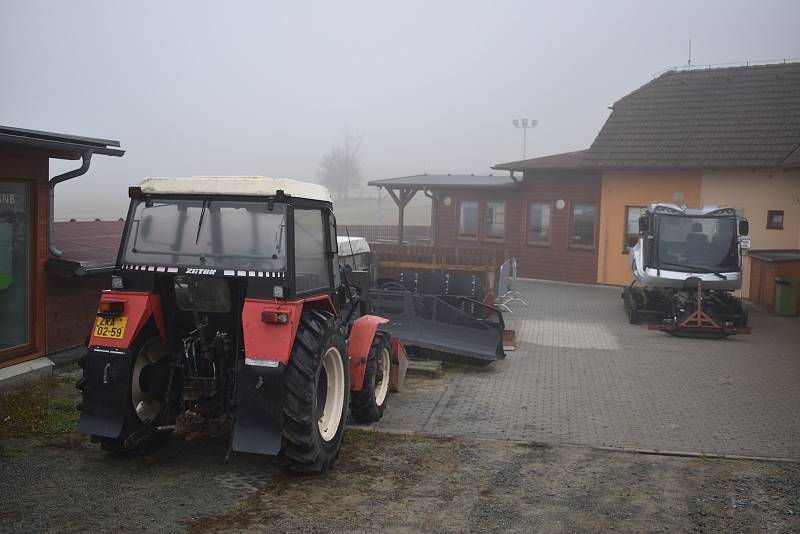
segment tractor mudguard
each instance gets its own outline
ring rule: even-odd
[[[363,387],[364,378],[366,367],[366,360],[378,327],[382,324],[389,323],[388,319],[373,315],[363,315],[354,322],[348,340],[348,356],[350,360],[350,391],[361,391]]]
[[[247,365],[243,362],[238,363],[236,380],[238,389],[237,404],[233,433],[233,451],[271,455],[277,455],[281,448],[283,420],[283,366],[269,367],[258,365]]]
[[[124,422],[131,408],[129,391],[133,356],[130,351],[142,329],[152,317],[162,339],[166,344],[166,337],[159,295],[143,292],[117,291],[102,291],[100,302],[122,302],[123,306],[121,316],[127,318],[122,337],[118,339],[98,336],[97,319],[94,323],[88,344],[89,347],[84,372],[85,382],[81,415],[76,428],[79,433],[117,439],[122,434]]]
[[[242,323],[246,361],[253,363],[263,361],[277,362],[284,365],[288,362],[304,308],[315,308],[335,312],[329,296],[322,295],[307,299],[290,301],[268,300],[249,298],[245,299],[242,312]],[[285,323],[279,323],[272,320],[265,319],[265,315],[270,316],[277,314],[284,314],[288,317]]]
[[[245,359],[237,364],[237,406],[235,415],[232,450],[259,454],[277,455],[281,448],[283,424],[283,369],[289,360],[303,311],[305,307],[335,312],[329,296],[323,295],[306,299],[293,301],[266,300],[250,298],[245,299],[242,314]],[[278,322],[276,314],[286,314],[286,322]]]
[[[129,387],[131,367],[131,355],[127,350],[110,347],[93,347],[89,350],[84,369],[85,387],[83,393],[83,405],[77,428],[79,433],[117,439],[121,435],[125,418],[130,409]]]
[[[100,302],[122,302],[124,306],[122,314],[127,320],[123,337],[119,339],[96,336],[98,317],[93,325],[89,342],[89,346],[99,346],[112,347],[120,349],[126,349],[132,346],[137,336],[148,320],[152,316],[159,333],[166,345],[166,336],[160,299],[159,295],[153,293],[105,290],[101,294]]]

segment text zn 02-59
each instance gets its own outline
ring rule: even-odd
[[[94,336],[115,339],[123,339],[127,322],[127,317],[123,316],[111,317],[101,317],[103,316],[97,318],[94,334]]]

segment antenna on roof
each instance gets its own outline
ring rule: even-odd
[[[691,70],[692,63],[692,59],[691,55],[692,51],[692,41],[690,37],[689,41],[688,54],[688,59],[687,68]]]

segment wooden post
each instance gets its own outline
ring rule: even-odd
[[[418,190],[412,189],[399,189],[399,194],[393,190],[387,188],[387,191],[399,208],[398,218],[399,234],[399,244],[403,245],[404,239],[404,210],[406,206],[415,195]]]

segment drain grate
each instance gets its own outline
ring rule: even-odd
[[[255,493],[261,486],[265,484],[268,478],[268,474],[260,471],[252,470],[246,471],[234,471],[215,476],[214,479],[220,486],[233,491],[248,493]]]

